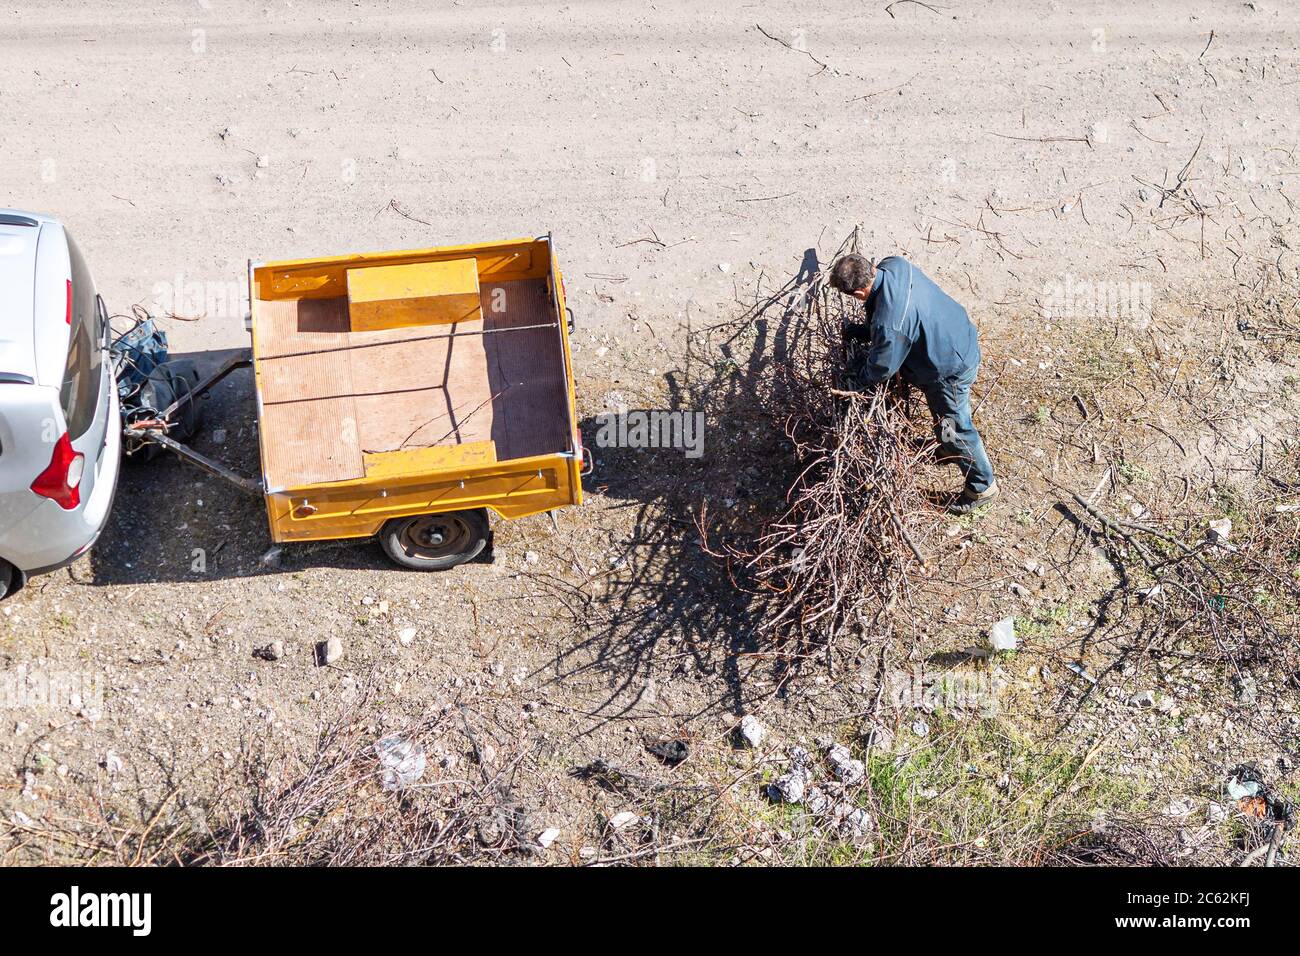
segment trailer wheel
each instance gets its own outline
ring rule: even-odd
[[[417,516],[391,520],[385,524],[380,534],[380,542],[389,558],[403,567],[419,570],[445,570],[476,558],[487,546],[489,538],[489,523],[485,509],[470,510]]]

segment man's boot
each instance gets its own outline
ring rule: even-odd
[[[985,506],[1000,492],[995,479],[983,492],[976,492],[967,487],[963,491],[959,498],[948,507],[949,513],[956,515],[967,515]]]

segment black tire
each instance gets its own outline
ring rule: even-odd
[[[175,400],[188,395],[199,382],[200,376],[196,364],[191,360],[171,360],[160,367],[165,373],[168,385],[172,391]],[[189,401],[178,414],[177,427],[170,432],[171,436],[181,442],[189,441],[198,431],[203,421],[202,399],[197,399]]]
[[[142,395],[146,403],[160,412],[175,401],[190,393],[199,380],[198,368],[192,360],[171,360],[157,366],[153,371]],[[182,443],[189,442],[201,427],[203,417],[202,400],[192,400],[176,413],[173,428],[169,431],[170,437]],[[141,455],[145,461],[152,461],[165,452],[163,447],[155,443],[145,443]]]
[[[490,532],[486,509],[471,510],[415,516],[391,520],[385,524],[380,534],[380,542],[387,556],[397,564],[410,569],[432,571],[445,570],[477,558],[487,548]]]
[[[14,587],[16,577],[13,566],[8,562],[0,558],[0,600],[10,596],[14,592],[18,591],[18,587]]]

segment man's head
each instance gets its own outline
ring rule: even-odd
[[[833,264],[830,275],[830,285],[843,294],[851,296],[861,301],[865,300],[870,292],[875,273],[875,264],[870,260],[858,254],[848,254],[840,258]]]

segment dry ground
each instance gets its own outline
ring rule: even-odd
[[[197,320],[164,322],[180,352],[241,347],[244,261],[554,232],[578,320],[576,361],[585,427],[618,396],[633,406],[705,408],[713,415],[700,463],[673,452],[602,451],[584,509],[499,527],[495,560],[431,578],[391,569],[371,546],[291,550],[280,569],[258,564],[269,543],[261,513],[235,492],[167,460],[127,466],[113,522],[89,560],[33,583],[2,609],[0,663],[102,679],[102,706],[7,710],[0,728],[0,787],[12,861],[67,854],[145,860],[132,833],[216,829],[241,802],[255,754],[311,753],[320,727],[342,711],[370,737],[446,711],[422,739],[451,757],[429,774],[455,781],[487,740],[535,829],[562,830],[548,861],[638,857],[652,832],[609,838],[603,820],[623,809],[679,821],[660,843],[708,859],[826,859],[823,844],[786,840],[800,819],[760,798],[758,781],[785,767],[784,744],[839,739],[858,748],[879,689],[854,657],[785,683],[723,570],[699,549],[699,506],[739,513],[771,501],[780,423],[746,418],[745,394],[777,348],[769,326],[741,338],[725,356],[700,334],[824,259],[857,223],[869,250],[906,253],[969,305],[986,344],[980,420],[1008,493],[982,520],[940,525],[941,573],[927,613],[908,631],[914,662],[940,664],[1008,612],[1024,620],[1024,651],[1006,663],[997,721],[928,714],[930,736],[914,740],[912,710],[893,712],[894,749],[872,765],[880,834],[872,851],[831,849],[833,859],[913,859],[912,817],[944,860],[1036,845],[1005,824],[1189,801],[1189,814],[1164,818],[1195,832],[1229,767],[1253,759],[1285,786],[1297,741],[1292,675],[1261,670],[1256,704],[1244,704],[1224,669],[1117,667],[1064,724],[1058,714],[1080,698],[1068,662],[1106,669],[1106,649],[1084,646],[1113,573],[1054,507],[1064,486],[1086,495],[1113,469],[1097,500],[1115,514],[1145,509],[1186,535],[1226,513],[1242,521],[1290,498],[1264,476],[1294,483],[1295,336],[1261,340],[1257,329],[1292,318],[1298,13],[1284,3],[1022,4],[826,4],[813,11],[760,2],[709,9],[689,3],[235,4],[215,1],[178,6],[27,4],[0,23],[0,205],[57,213],[75,230],[114,312],[136,303]],[[236,377],[217,392],[201,446],[252,472],[256,459],[248,380]],[[600,757],[656,781],[708,788],[707,806],[652,784],[601,787],[578,771]],[[1135,298],[1140,308],[1111,317],[1064,293],[1084,283]],[[775,730],[762,754],[733,750],[732,728],[749,711]],[[644,753],[645,739],[689,737],[694,756],[672,772]],[[316,667],[311,646],[333,635],[348,647],[339,665]],[[58,820],[107,818],[109,827],[51,840]],[[1277,518],[1244,534],[1294,534],[1295,516]],[[1164,710],[1127,704],[1145,689],[1175,700]],[[276,663],[252,655],[275,639],[289,652]],[[1227,855],[1235,835],[1205,836]]]

